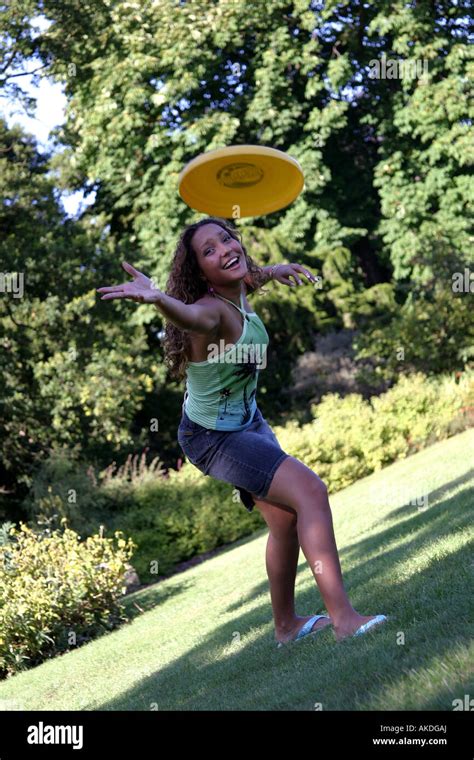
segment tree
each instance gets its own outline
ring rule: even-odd
[[[289,385],[291,368],[299,354],[311,348],[315,331],[348,326],[362,329],[375,364],[385,371],[393,348],[394,320],[413,322],[412,300],[420,313],[443,297],[438,271],[443,261],[450,271],[467,261],[470,234],[468,202],[472,195],[467,136],[470,119],[466,87],[471,71],[466,28],[467,2],[361,3],[357,0],[295,1],[202,0],[141,2],[79,0],[30,2],[22,15],[20,0],[13,0],[3,27],[5,52],[15,35],[28,39],[27,25],[34,13],[43,13],[51,24],[22,55],[37,55],[48,73],[64,84],[68,102],[66,125],[57,131],[58,145],[65,149],[53,161],[59,188],[96,190],[96,200],[83,219],[99,220],[105,239],[119,260],[134,254],[132,263],[164,287],[177,236],[184,223],[199,217],[185,206],[177,194],[178,175],[186,162],[202,152],[233,143],[260,143],[287,151],[302,163],[306,189],[290,207],[264,218],[240,220],[251,255],[264,265],[279,260],[299,261],[323,276],[323,289],[275,290],[255,298],[272,327],[272,348],[279,356],[272,373],[262,373],[261,386],[275,409],[285,409],[283,389]],[[372,76],[374,64],[386,60],[398,65],[429,61],[427,76]],[[156,310],[140,307],[122,312],[126,321],[152,332],[160,325]],[[438,348],[429,368],[461,366],[469,352],[470,338],[461,338],[460,355],[443,361],[441,335],[437,333],[434,343]],[[460,324],[465,305],[444,294],[458,314],[451,324]],[[430,360],[425,351],[414,345],[413,362]],[[371,349],[373,330],[379,331]]]
[[[91,460],[137,441],[130,433],[131,424],[146,395],[163,379],[163,371],[148,352],[147,336],[140,327],[117,322],[117,318],[98,301],[95,291],[98,284],[117,276],[118,265],[111,263],[113,259],[109,245],[101,239],[100,228],[66,219],[54,187],[54,178],[48,175],[49,156],[39,154],[34,139],[17,127],[9,130],[0,119],[0,230],[0,258],[2,262],[0,308],[0,370],[2,381],[0,404],[0,477],[7,491],[23,490],[30,484],[32,468],[54,447],[68,446],[72,456],[80,453]]]

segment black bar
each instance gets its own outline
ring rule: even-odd
[[[336,753],[346,752],[346,756],[395,757],[403,755],[410,758],[449,758],[473,760],[473,710],[445,711],[382,711],[378,712],[320,711],[190,711],[186,712],[150,710],[137,712],[113,711],[9,711],[0,713],[0,760],[16,760],[25,756],[41,758],[95,757],[99,752],[116,753],[118,759],[131,751],[133,760],[167,754],[174,750],[180,754],[189,747],[193,754],[213,754],[231,751],[233,755],[241,749],[253,753],[259,742],[267,754],[272,745],[281,750],[283,740],[287,751],[320,759],[322,751]]]

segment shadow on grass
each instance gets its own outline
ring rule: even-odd
[[[439,502],[444,496],[459,486],[468,483],[474,479],[474,468],[468,471],[461,476],[441,486],[433,491],[428,492],[428,501],[432,504]],[[417,511],[418,508],[411,504],[406,504],[392,511],[389,515],[384,518],[384,522],[388,517],[395,519]]]
[[[153,583],[146,587],[125,596],[121,601],[130,621],[142,614],[178,595],[189,590],[197,582],[195,578],[190,579],[187,570],[180,570]],[[264,533],[268,532],[266,528],[259,529],[230,543],[216,548],[215,552],[209,552],[209,556],[201,562],[194,565],[201,564],[217,556],[223,555],[257,539]],[[183,578],[181,582],[173,580],[173,584],[167,584],[163,582],[182,574]]]
[[[371,709],[369,705],[379,702],[382,709],[401,709],[384,703],[388,689],[406,688],[406,681],[421,670],[430,671],[434,663],[445,663],[458,646],[463,652],[471,640],[467,589],[470,585],[472,561],[469,546],[449,552],[447,542],[452,534],[465,532],[472,523],[472,492],[464,477],[437,489],[430,497],[440,500],[421,513],[416,508],[397,510],[389,515],[404,517],[403,522],[341,550],[341,562],[352,566],[344,575],[344,582],[354,606],[361,614],[387,613],[391,620],[374,633],[337,644],[330,630],[280,649],[275,644],[270,604],[266,603],[232,621],[216,627],[213,633],[191,650],[119,696],[93,708],[105,710],[151,710],[153,704],[160,710],[314,710],[314,703],[322,703],[325,710]],[[442,678],[437,685],[409,697],[407,709],[452,710],[452,699],[461,698],[468,688],[468,676],[456,673],[454,689]],[[399,576],[397,566],[411,558],[420,564],[420,570]],[[307,591],[298,601],[299,605],[318,612],[313,591]],[[266,582],[257,585],[242,603],[269,591]],[[441,498],[458,485],[466,486],[452,498]],[[269,624],[270,634],[255,634],[256,629]],[[427,558],[425,554],[435,542],[437,546],[436,554]],[[400,632],[405,636],[404,646],[399,644]]]

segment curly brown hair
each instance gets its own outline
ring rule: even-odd
[[[214,223],[221,227],[240,243],[246,258],[248,272],[244,279],[249,293],[261,289],[268,278],[248,254],[242,242],[241,232],[222,217],[207,217],[197,222],[187,225],[181,234],[175,250],[165,290],[166,294],[179,300],[186,304],[192,304],[209,291],[204,279],[200,276],[201,272],[196,255],[191,246],[192,238],[196,230],[205,224]],[[189,348],[190,340],[189,335],[169,321],[166,321],[163,340],[164,358],[170,374],[178,380],[184,379],[187,360],[186,352]]]

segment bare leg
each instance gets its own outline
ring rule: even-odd
[[[329,614],[333,622],[336,639],[340,640],[353,633],[360,626],[375,616],[362,616],[354,610],[344,588],[340,563],[335,538],[331,511],[326,486],[317,475],[303,464],[292,457],[288,457],[277,470],[273,479],[267,496],[269,500],[291,506],[297,512],[297,530],[299,542],[317,583]]]
[[[275,639],[280,642],[287,641],[294,638],[300,629],[311,616],[301,617],[297,616],[295,610],[295,581],[300,547],[298,539],[296,513],[282,505],[274,504],[255,499],[256,505],[266,521],[270,529],[266,549],[266,567],[269,580],[271,601],[275,628]],[[312,630],[324,627],[331,623],[325,620],[318,620]]]

